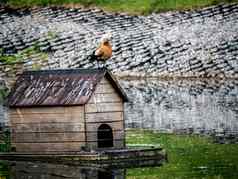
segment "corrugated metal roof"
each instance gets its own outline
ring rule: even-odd
[[[10,107],[20,107],[43,106],[56,106],[79,105],[83,105],[88,101],[95,90],[97,85],[104,76],[109,79],[112,84],[117,91],[124,100],[128,100],[125,94],[117,82],[112,76],[111,73],[104,69],[68,69],[66,70],[55,70],[33,71],[27,71],[22,74],[17,80],[15,86],[9,96],[8,103]]]

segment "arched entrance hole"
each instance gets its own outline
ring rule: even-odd
[[[98,140],[98,148],[104,148],[113,147],[113,136],[112,129],[109,125],[105,124],[101,124],[103,125],[100,125],[97,132]]]
[[[110,172],[105,172],[99,171],[98,174],[98,179],[114,179],[114,177],[111,172],[109,173]]]

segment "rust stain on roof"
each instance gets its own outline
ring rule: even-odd
[[[88,70],[84,69],[68,69],[66,70],[56,70],[34,71],[28,71],[23,73],[17,80],[15,86],[10,95],[8,103],[10,107],[19,107],[42,106],[56,106],[79,105],[83,105],[88,101],[95,90],[97,85],[104,76],[108,76],[113,85],[125,101],[127,98],[125,94],[110,73],[104,69],[92,69]]]

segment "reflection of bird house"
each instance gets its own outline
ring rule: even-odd
[[[110,72],[103,69],[70,69],[68,70],[57,70],[35,71],[24,72],[18,79],[9,97],[10,115],[10,121],[12,132],[12,143],[16,148],[17,152],[46,152],[79,151],[84,148],[92,149],[105,148],[114,148],[116,149],[125,147],[124,132],[123,104],[127,99],[125,94]]]
[[[67,166],[60,164],[53,163],[26,162],[22,161],[19,161],[15,162],[11,162],[6,163],[12,165],[4,167],[9,170],[7,170],[3,173],[1,168],[1,172],[2,172],[4,176],[7,175],[5,178],[4,177],[0,178],[0,179],[8,179],[10,178],[9,174],[11,170],[11,176],[14,176],[14,178],[18,178],[27,179],[31,178],[36,179],[64,179],[62,178],[69,179],[113,179],[111,178],[120,179],[125,179],[126,169],[111,169],[109,170],[105,168],[99,168],[103,166],[97,165],[100,167],[88,167],[77,165],[67,165]]]

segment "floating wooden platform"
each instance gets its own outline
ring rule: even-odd
[[[19,153],[15,152],[7,153],[0,153],[0,160],[29,161],[38,161],[67,164],[73,165],[88,166],[92,167],[93,166],[97,167],[98,166],[105,168],[128,168],[132,167],[153,166],[158,166],[167,161],[167,156],[165,151],[161,148],[150,148],[148,149],[132,149],[110,150],[97,151],[85,152],[69,152],[59,153],[51,152],[34,154],[28,153]]]

